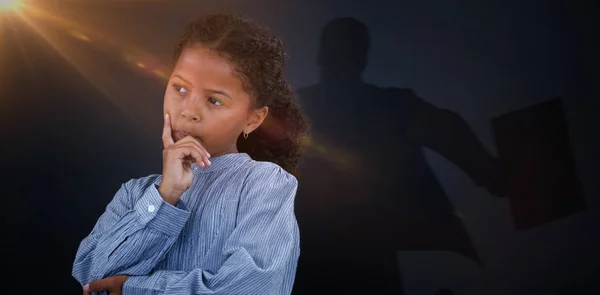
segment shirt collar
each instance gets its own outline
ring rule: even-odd
[[[237,165],[244,162],[251,160],[251,158],[248,154],[244,153],[229,153],[231,154],[226,154],[218,156],[213,158],[209,158],[210,162],[211,162],[211,166],[205,167],[199,167],[197,163],[192,163],[192,167],[195,172],[202,173],[207,173],[218,170],[226,169]]]

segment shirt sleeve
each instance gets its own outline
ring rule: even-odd
[[[174,207],[163,200],[153,182],[148,185],[140,185],[140,179],[130,181],[122,185],[95,225],[92,231],[80,244],[75,259],[72,271],[73,277],[83,285],[92,281],[119,274],[146,275],[160,262],[177,238],[190,215],[188,208],[180,201]]]
[[[123,294],[129,295],[142,294],[223,294],[232,295],[241,294],[245,295],[258,294],[264,295],[275,294],[290,294],[294,281],[299,253],[299,231],[294,212],[294,201],[297,189],[297,179],[277,166],[270,165],[253,173],[248,178],[240,200],[237,218],[236,227],[226,242],[221,253],[225,259],[223,263],[217,271],[212,273],[200,268],[184,271],[158,270],[149,275],[128,277],[123,287]]]

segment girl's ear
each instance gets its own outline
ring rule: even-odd
[[[267,106],[263,107],[252,111],[249,118],[248,123],[245,129],[244,128],[244,133],[245,133],[249,134],[260,126],[268,115],[269,110]]]

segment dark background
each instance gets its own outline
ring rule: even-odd
[[[465,173],[439,154],[425,149],[425,157],[463,223],[484,266],[450,251],[398,251],[397,258],[406,294],[432,294],[444,286],[459,294],[560,294],[597,289],[600,259],[597,231],[599,210],[597,173],[598,125],[597,48],[598,4],[593,1],[428,1],[213,1],[31,1],[21,15],[4,11],[0,17],[0,114],[1,154],[0,195],[5,200],[2,212],[3,247],[7,287],[23,294],[79,294],[80,286],[69,274],[79,242],[86,236],[123,181],[160,172],[163,73],[168,73],[170,52],[184,26],[199,12],[215,8],[223,8],[243,13],[270,26],[284,41],[290,57],[287,75],[296,90],[319,82],[317,59],[321,30],[330,20],[340,17],[354,17],[368,26],[372,40],[363,81],[383,87],[408,87],[429,104],[454,111],[466,121],[486,148],[496,153],[491,118],[557,97],[562,98],[576,174],[586,199],[586,210],[525,230],[515,230],[508,199],[493,197],[487,190],[476,186]],[[378,96],[364,100],[366,106],[380,103]],[[353,127],[352,137],[370,131]],[[333,136],[331,150],[344,148],[334,144],[339,140]],[[373,152],[381,149],[374,143]]]

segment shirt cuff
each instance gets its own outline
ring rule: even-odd
[[[191,214],[190,211],[184,203],[180,201],[174,206],[164,201],[155,185],[151,185],[146,190],[136,204],[135,209],[142,223],[150,227],[167,235],[178,235]]]

